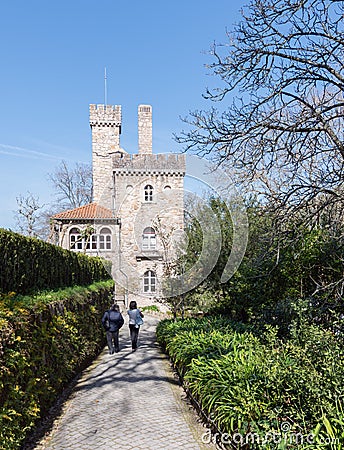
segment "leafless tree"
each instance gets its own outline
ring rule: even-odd
[[[174,278],[177,274],[177,265],[175,251],[173,247],[172,237],[175,230],[175,227],[166,226],[163,222],[160,217],[157,217],[152,224],[160,243],[162,255],[162,278],[160,281],[161,285],[159,295],[156,300],[161,303],[168,306],[172,311],[175,319],[176,318],[178,307],[180,306],[181,300],[178,296],[173,294]]]
[[[60,208],[77,208],[92,201],[92,169],[91,165],[77,163],[74,168],[67,167],[67,162],[63,161],[56,169],[54,173],[49,175],[49,177],[52,182],[57,194],[57,200],[60,204]]]
[[[50,228],[50,220],[53,215],[65,209],[79,207],[92,201],[92,172],[91,165],[83,164],[76,164],[74,168],[69,168],[64,160],[49,177],[52,182],[56,192],[56,201],[48,205],[40,205],[38,196],[33,195],[32,193],[28,192],[27,196],[19,195],[17,199],[18,208],[15,212],[18,231],[26,235],[39,237],[44,240],[49,240]]]
[[[252,0],[251,4],[242,12],[243,19],[232,31],[227,33],[228,42],[223,45],[214,44],[212,51],[214,62],[209,66],[215,75],[220,78],[221,84],[219,88],[207,91],[205,97],[224,106],[221,110],[214,108],[207,111],[194,111],[185,121],[191,127],[177,136],[177,141],[184,144],[186,150],[192,150],[203,156],[207,155],[215,162],[230,170],[234,180],[243,188],[264,195],[275,209],[289,213],[321,215],[322,210],[344,204],[344,28],[344,2],[336,0]],[[311,204],[311,211],[305,212]]]
[[[38,237],[37,226],[40,220],[40,215],[44,206],[40,204],[38,197],[29,192],[28,191],[26,196],[20,195],[16,198],[18,208],[15,213],[16,225],[17,230],[22,234],[28,236],[34,237]]]

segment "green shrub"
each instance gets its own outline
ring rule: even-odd
[[[342,406],[342,402],[336,402],[337,412],[337,416],[330,421],[326,416],[323,416],[321,421],[317,425],[312,434],[313,434],[315,443],[318,444],[318,448],[327,448],[330,450],[343,450],[344,446],[344,415]],[[305,448],[313,448],[309,446]]]
[[[344,372],[343,349],[332,334],[315,327],[302,324],[293,330],[291,340],[283,341],[277,338],[277,328],[267,327],[264,333],[257,335],[253,330],[218,317],[160,322],[157,332],[158,340],[167,351],[183,378],[185,386],[220,430],[231,435],[238,433],[244,437],[253,432],[262,437],[269,433],[281,434],[280,424],[287,421],[290,433],[301,432],[305,435],[309,434],[324,416],[335,424],[341,419],[336,408],[336,401],[343,399]],[[251,448],[278,448],[260,443],[259,447]]]
[[[12,291],[23,294],[45,289],[51,289],[77,285],[87,285],[96,281],[110,279],[108,263],[98,258],[92,258],[80,253],[72,252],[34,238],[29,238],[0,228],[0,292],[7,293]]]
[[[66,384],[96,356],[106,343],[101,323],[102,312],[109,306],[113,284],[112,280],[95,284],[89,287],[77,288],[42,294],[30,302],[28,296],[16,300],[12,294],[0,296],[0,440],[3,450],[17,450],[30,430],[54,403]]]
[[[159,310],[158,306],[154,305],[147,305],[149,306],[145,306],[141,308],[141,311],[144,312],[160,312],[160,308]]]

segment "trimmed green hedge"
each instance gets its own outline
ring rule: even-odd
[[[43,298],[30,307],[26,298],[15,298],[10,294],[0,296],[0,441],[2,450],[18,450],[27,435],[55,402],[65,386],[98,355],[105,344],[105,336],[101,324],[102,313],[110,306],[113,281],[105,281],[86,287],[65,290],[66,294],[64,300],[53,300],[57,293],[59,298],[64,298],[63,291],[46,295],[46,300],[50,298],[52,302],[46,303]]]
[[[0,228],[0,292],[7,293],[12,291],[23,294],[39,290],[50,289],[76,285],[87,285],[97,281],[109,279],[110,275],[104,264],[109,264],[98,258],[89,257],[84,254],[69,251],[35,238],[29,238]]]

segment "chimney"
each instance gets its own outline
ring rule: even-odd
[[[138,105],[138,148],[139,154],[152,154],[152,107],[149,105]]]

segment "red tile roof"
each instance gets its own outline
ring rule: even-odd
[[[111,210],[102,206],[101,206],[96,203],[91,203],[86,205],[59,213],[51,217],[54,219],[113,219],[114,216]]]

